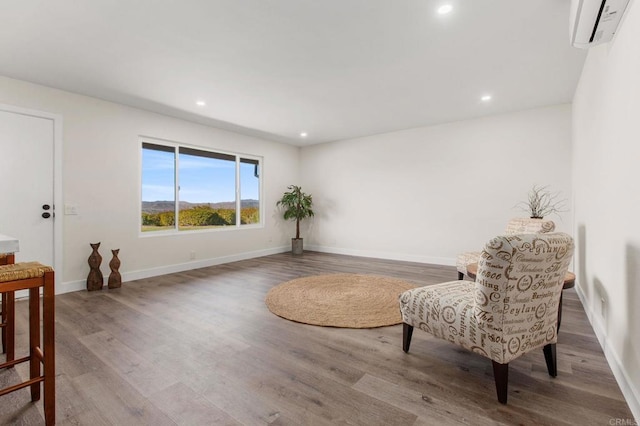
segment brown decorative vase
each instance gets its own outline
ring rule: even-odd
[[[87,290],[89,291],[102,290],[104,278],[100,269],[102,258],[98,251],[101,243],[99,242],[97,243],[90,243],[91,248],[92,246],[93,251],[89,257],[88,262],[90,269],[87,279]]]
[[[108,279],[108,288],[111,289],[120,288],[122,283],[120,274],[118,270],[121,263],[118,257],[119,249],[114,249],[116,250],[111,250],[113,255],[112,259],[109,263],[109,265],[111,272]]]

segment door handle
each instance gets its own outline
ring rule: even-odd
[[[42,212],[42,217],[46,219],[51,217],[51,214],[48,212],[44,212],[43,214]]]

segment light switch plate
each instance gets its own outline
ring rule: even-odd
[[[77,215],[78,213],[78,209],[76,205],[69,204],[65,204],[65,215]]]

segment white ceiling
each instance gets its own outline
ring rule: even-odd
[[[0,74],[249,134],[298,145],[339,140],[548,105],[571,102],[586,52],[569,47],[569,0],[135,0],[2,0],[0,19]],[[445,2],[454,5],[452,13],[440,17],[435,10]],[[479,99],[486,92],[494,98],[486,104]],[[196,100],[206,100],[205,107],[196,106]],[[307,139],[299,136],[301,131],[309,132]]]

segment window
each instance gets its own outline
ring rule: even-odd
[[[241,224],[260,223],[260,207],[259,196],[260,190],[259,167],[259,161],[245,158],[240,158],[240,183],[241,205]]]
[[[171,229],[175,228],[175,148],[143,143],[142,154],[142,231],[154,231]]]
[[[260,224],[260,159],[176,145],[163,145],[144,141],[142,146],[141,232],[174,231],[189,231],[222,228],[231,228],[255,224]]]

